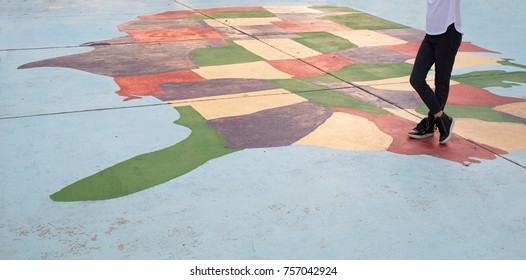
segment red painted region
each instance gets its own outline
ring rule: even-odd
[[[433,137],[420,140],[412,139],[407,136],[407,132],[414,128],[415,123],[397,116],[393,115],[374,114],[352,109],[344,108],[332,108],[336,111],[358,116],[366,118],[376,124],[381,131],[393,137],[393,142],[387,150],[394,153],[409,155],[427,155],[464,164],[469,163],[480,163],[479,159],[492,160],[496,158],[495,154],[487,150],[487,148],[498,154],[505,154],[508,152],[492,147],[473,143],[455,135],[444,145],[438,143],[438,131]]]
[[[450,87],[450,94],[448,98],[448,103],[450,104],[472,106],[488,106],[493,107],[505,104],[521,102],[525,101],[524,99],[509,97],[499,96],[494,94],[487,90],[479,88],[464,84],[458,84]]]
[[[330,53],[306,58],[302,59],[310,64],[314,65],[322,70],[326,72],[333,72],[338,71],[347,66],[356,63],[356,62],[347,58],[334,54]]]
[[[114,77],[114,81],[118,84],[121,89],[116,92],[118,95],[128,97],[124,100],[126,101],[138,98],[142,96],[159,95],[164,93],[160,86],[163,84],[171,83],[194,82],[204,81],[205,79],[194,72],[190,70],[183,70],[179,71],[158,74],[138,76]]]
[[[226,37],[214,29],[210,28],[178,28],[176,29],[168,29],[146,30],[124,30],[124,32],[128,33],[136,42],[141,43],[164,42],[169,42],[184,41],[195,40],[218,39],[223,39]]]
[[[406,55],[413,57],[413,58],[416,57],[418,50],[421,44],[421,42],[411,42],[404,44],[400,45],[384,46],[383,47],[390,50]]]
[[[328,20],[305,20],[301,21],[283,21],[273,22],[274,25],[292,32],[325,32],[336,31],[351,30],[350,28]]]
[[[461,52],[480,52],[495,53],[499,53],[489,50],[485,49],[475,45],[470,42],[463,42],[460,47],[459,50]]]
[[[298,59],[291,59],[289,60],[280,60],[266,61],[271,65],[277,69],[283,72],[291,75],[296,78],[305,78],[321,76],[326,73],[316,68],[305,63]]]
[[[384,46],[384,48],[401,53],[402,54],[407,55],[412,57],[416,57],[416,56],[421,44],[421,42],[410,42],[405,44],[399,45],[388,46]],[[477,52],[498,53],[476,46],[469,42],[463,42],[459,48],[459,52]]]
[[[301,60],[297,59],[266,61],[272,66],[281,71],[291,75],[296,78],[309,78],[324,75],[328,72],[332,72],[337,71],[346,66],[354,63],[353,61],[334,54],[326,54],[307,58]]]
[[[162,20],[183,19],[200,15],[203,14],[210,15],[215,13],[224,12],[234,12],[249,11],[253,11],[266,10],[262,7],[232,7],[230,8],[223,8],[203,9],[194,11],[190,10],[178,11],[171,11],[149,16],[139,16],[139,19],[146,20]]]

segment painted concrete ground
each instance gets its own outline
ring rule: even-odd
[[[6,259],[194,259],[521,259],[525,257],[526,113],[526,67],[495,51],[465,40],[457,57],[447,112],[458,120],[453,139],[446,145],[438,145],[437,137],[416,142],[405,135],[427,112],[407,81],[423,31],[348,7],[324,5],[203,7],[189,3],[158,1],[145,7],[135,2],[122,14],[122,3],[104,6],[107,14],[75,17],[96,4],[42,3],[36,8],[10,3],[1,18],[5,29],[1,46],[2,96],[2,142],[1,258]],[[51,24],[59,36],[40,38],[39,23]],[[87,36],[83,28],[97,18],[109,18],[91,33]],[[19,29],[11,20],[21,14],[30,24]],[[37,44],[27,40],[26,30],[31,30]]]

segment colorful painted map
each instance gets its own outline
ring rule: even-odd
[[[510,151],[526,150],[526,100],[520,97],[500,96],[487,89],[494,87],[510,87],[526,82],[526,67],[498,57],[496,53],[464,41],[457,56],[454,74],[446,113],[458,119],[454,137],[445,145],[438,145],[438,137],[422,140],[412,140],[406,134],[428,111],[408,83],[413,61],[423,36],[423,32],[351,8],[324,6],[310,7],[239,7],[176,11],[147,16],[120,25],[119,30],[127,35],[119,38],[83,44],[94,49],[90,52],[48,59],[23,65],[19,68],[50,67],[66,67],[112,77],[121,90],[115,92],[128,102],[144,96],[152,96],[174,107],[181,116],[175,123],[193,130],[186,139],[162,150],[134,157],[78,181],[51,195],[54,201],[101,200],[122,197],[166,182],[198,168],[208,161],[243,149],[297,145],[315,145],[339,150],[360,151],[382,151],[410,155],[429,155],[465,165],[495,158]],[[513,66],[516,71],[499,70],[498,66]],[[427,79],[433,84],[432,71]]]

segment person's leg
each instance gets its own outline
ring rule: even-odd
[[[448,96],[449,96],[451,75],[456,55],[460,46],[462,38],[462,35],[456,31],[452,23],[445,34],[440,35],[440,40],[435,45],[435,88],[435,92],[440,110],[431,110],[436,116],[440,116],[447,102]]]
[[[455,30],[454,25],[451,25],[446,33],[440,36],[440,40],[437,42],[435,52],[435,93],[440,106],[440,111],[432,111],[432,112],[436,118],[435,122],[440,132],[440,137],[439,142],[442,144],[446,143],[452,135],[452,131],[455,121],[455,120],[444,113],[444,109],[449,95],[451,75],[456,55],[460,46],[462,38],[462,35]]]
[[[432,36],[427,35],[422,42],[416,57],[410,78],[410,83],[415,90],[429,109],[431,106],[435,107],[439,106],[439,102],[430,86],[428,84],[426,80],[428,73],[435,61],[434,47],[431,41]],[[433,136],[435,124],[434,123],[434,117],[430,110],[427,117],[423,119],[415,128],[408,133],[408,136],[415,139],[421,139]]]
[[[431,116],[441,110],[441,104],[435,93],[426,80],[429,71],[436,62],[436,36],[426,35],[421,45],[417,54],[410,78],[410,83],[429,110]]]

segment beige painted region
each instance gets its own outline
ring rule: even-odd
[[[277,60],[294,59],[291,56],[273,47],[258,40],[235,40],[234,42],[239,45],[243,47],[253,53],[268,60]]]
[[[455,65],[454,63],[455,68],[472,68],[483,67],[489,65],[499,65],[498,62],[502,59],[485,56],[479,55],[478,55],[468,52],[458,52],[455,59]]]
[[[374,123],[364,118],[344,113],[336,112],[323,124],[310,134],[295,143],[295,145],[303,145],[320,146],[338,150],[365,151],[386,151],[393,141],[392,137],[380,131]]]
[[[321,53],[307,47],[291,39],[287,38],[276,38],[274,39],[261,39],[261,41],[283,52],[296,58],[304,58],[321,55]],[[262,57],[265,57],[264,54],[261,54]]]
[[[403,77],[391,78],[387,79],[368,81],[358,82],[354,82],[361,86],[368,86],[372,87],[376,89],[387,90],[410,91],[414,91],[413,87],[409,83],[410,76],[405,76]],[[434,79],[434,75],[428,75],[426,80],[431,87],[434,87],[435,80]],[[450,83],[451,86],[460,84],[457,82],[452,80]]]
[[[403,40],[390,36],[373,31],[369,30],[350,30],[346,31],[335,31],[329,32],[342,38],[346,39],[360,47],[371,47],[375,46],[396,45],[406,44],[407,42]]]
[[[268,109],[276,108],[295,104],[307,101],[306,99],[283,89],[275,89],[273,90],[226,95],[215,97],[202,98],[180,101],[168,102],[174,107],[191,106],[203,116],[206,120],[243,115],[249,114]]]
[[[280,71],[273,67],[265,61],[255,62],[247,63],[212,66],[201,67],[201,68],[191,70],[206,79],[236,78],[243,79],[287,79],[292,78],[292,76]]]
[[[408,109],[404,110],[399,108],[381,108],[383,109],[387,111],[388,111],[394,115],[402,118],[408,120],[418,123],[420,122],[422,118],[427,117],[416,112],[416,110],[412,109]]]
[[[282,19],[275,17],[267,17],[263,18],[228,18],[212,19],[214,20],[208,19],[204,20],[208,26],[216,28],[219,27],[224,27],[225,25],[232,26],[249,26],[266,25],[270,25],[274,22],[282,21]]]
[[[475,68],[482,67],[490,65],[499,65],[498,62],[502,59],[485,56],[478,55],[468,52],[458,52],[456,56],[455,61],[454,68]],[[414,58],[406,61],[406,63],[414,64],[415,60]],[[434,64],[431,68],[434,69]]]
[[[514,116],[520,117],[526,119],[526,102],[521,102],[517,103],[514,103],[502,105],[495,107],[494,110],[510,114]]]
[[[270,12],[275,14],[286,13],[293,13],[291,14],[298,13],[311,13],[320,14],[324,12],[317,10],[304,6],[264,6],[264,8]]]
[[[490,122],[474,119],[465,119],[457,118],[453,131],[454,133],[471,140],[507,151],[513,151],[526,150],[526,125],[518,123],[496,122]]]

